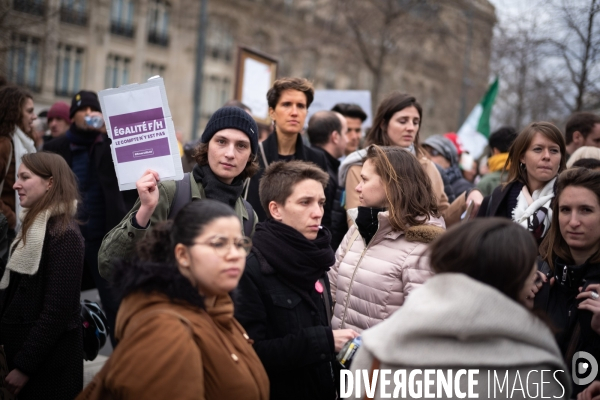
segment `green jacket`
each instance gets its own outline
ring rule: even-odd
[[[487,196],[491,195],[495,188],[501,184],[502,182],[506,181],[506,176],[503,176],[502,171],[495,171],[487,174],[482,177],[478,183],[477,187],[481,192],[483,196]]]
[[[121,222],[105,235],[98,256],[98,266],[100,275],[104,278],[108,280],[112,273],[114,260],[127,259],[131,257],[135,251],[135,246],[138,241],[143,238],[150,227],[155,224],[161,221],[167,220],[172,203],[175,195],[176,185],[175,181],[167,181],[158,183],[159,195],[159,200],[156,208],[151,217],[149,227],[145,229],[137,229],[132,224],[132,215],[137,212],[141,205],[139,198],[132,209],[124,218]],[[191,189],[192,201],[206,198],[205,192],[201,183],[197,182],[192,178],[191,181]],[[234,209],[241,222],[243,228],[243,221],[249,219],[248,213],[241,197],[237,199]],[[254,225],[252,231],[252,236],[258,219],[254,211]]]

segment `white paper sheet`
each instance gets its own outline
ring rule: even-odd
[[[126,85],[115,89],[107,89],[99,92],[99,98],[108,134],[112,141],[111,150],[120,190],[135,189],[135,183],[147,169],[155,170],[159,175],[161,180],[179,180],[183,178],[183,170],[173,123],[162,78],[153,78],[146,83]]]

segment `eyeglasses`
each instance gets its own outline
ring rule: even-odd
[[[226,256],[229,252],[233,245],[238,251],[242,251],[244,255],[248,255],[252,247],[252,243],[251,239],[247,237],[243,237],[239,239],[231,239],[222,236],[213,237],[209,242],[205,243],[195,242],[194,245],[199,245],[208,246],[212,247],[216,254],[222,257]]]

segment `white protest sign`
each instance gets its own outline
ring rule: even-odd
[[[135,183],[147,169],[155,170],[159,175],[161,180],[179,180],[183,178],[183,171],[173,122],[168,103],[163,78],[151,78],[147,83],[126,85],[115,89],[106,89],[98,93],[101,106],[108,133],[112,140],[111,149],[120,190],[136,189]]]

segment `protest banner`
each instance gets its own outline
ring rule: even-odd
[[[135,189],[135,183],[147,169],[155,170],[162,180],[179,180],[183,178],[183,170],[173,123],[168,103],[163,78],[153,78],[142,84],[132,84],[113,89],[107,89],[99,92],[99,98],[108,133],[112,140],[111,149],[120,190]]]

